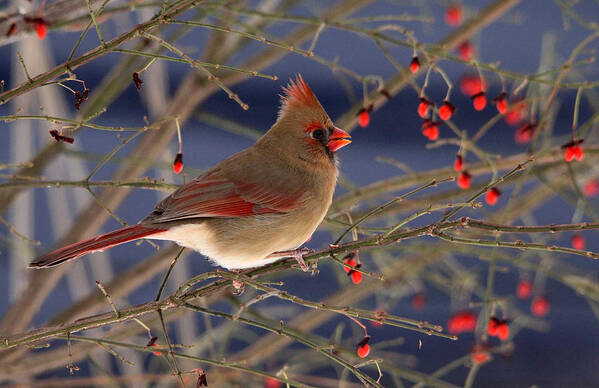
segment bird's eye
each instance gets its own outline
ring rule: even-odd
[[[315,139],[319,140],[323,139],[323,138],[325,134],[323,130],[322,129],[318,129],[312,132],[312,137]]]

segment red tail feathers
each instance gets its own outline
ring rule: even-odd
[[[86,254],[111,248],[117,245],[158,233],[162,232],[166,229],[152,228],[139,225],[135,225],[127,227],[66,246],[51,252],[36,259],[29,264],[29,268],[36,268],[51,267],[76,258]]]

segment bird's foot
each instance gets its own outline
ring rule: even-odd
[[[232,283],[234,290],[233,294],[237,296],[241,295],[244,292],[245,288],[245,283],[239,280],[233,280]]]
[[[232,280],[232,285],[234,289],[233,293],[236,297],[237,296],[241,295],[245,290],[245,283],[242,281],[237,279],[233,279],[235,280]],[[233,272],[238,274],[241,273],[241,270],[230,270]]]
[[[303,258],[305,255],[309,255],[315,251],[312,249],[303,247],[298,249],[286,251],[275,252],[268,256],[270,258],[274,258],[293,257],[298,263],[303,272],[307,272],[309,269],[308,265],[305,262]]]

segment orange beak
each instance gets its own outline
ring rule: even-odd
[[[346,132],[334,126],[334,132],[330,135],[329,140],[327,145],[331,152],[334,152],[343,147],[351,143],[351,136]]]

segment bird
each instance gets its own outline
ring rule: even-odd
[[[230,156],[179,188],[156,205],[153,211],[138,223],[54,250],[29,262],[29,268],[52,267],[94,252],[103,251],[126,242],[141,239],[168,240],[200,253],[217,265],[229,270],[238,270],[263,266],[286,257],[294,257],[304,271],[309,270],[302,257],[311,250],[300,248],[312,235],[324,218],[331,204],[339,172],[336,151],[351,143],[351,136],[345,131],[335,126],[315,95],[299,73],[295,79],[291,78],[280,96],[281,102],[276,121],[268,131],[249,148]]]

